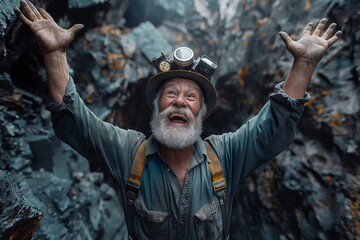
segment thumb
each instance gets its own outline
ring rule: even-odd
[[[84,28],[84,25],[82,24],[77,24],[73,25],[68,31],[72,34],[70,35],[75,36],[80,30]]]
[[[279,33],[279,34],[281,38],[287,47],[292,41],[293,41],[287,33],[283,31],[282,31],[280,32]]]

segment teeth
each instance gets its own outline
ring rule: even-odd
[[[172,120],[176,118],[179,118],[185,122],[187,122],[187,117],[182,114],[176,113],[172,113],[174,114],[170,114],[169,119]]]

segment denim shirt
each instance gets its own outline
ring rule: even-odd
[[[183,187],[181,187],[175,174],[171,170],[164,159],[160,156],[157,141],[151,136],[148,141],[146,151],[146,161],[141,180],[141,186],[138,196],[133,205],[128,205],[125,186],[129,175],[132,162],[138,148],[145,137],[142,133],[132,130],[125,130],[103,121],[95,116],[86,106],[76,91],[73,81],[71,77],[61,104],[50,103],[46,108],[52,112],[53,129],[58,137],[89,160],[103,163],[111,173],[119,186],[129,235],[123,238],[142,239],[223,239],[223,228],[228,226],[223,226],[220,204],[213,191],[210,171],[204,141],[199,138],[194,145],[195,150],[187,170]],[[307,93],[303,99],[295,99],[288,97],[281,88],[281,84],[277,84],[273,93],[258,115],[252,118],[235,132],[209,136],[207,139],[214,149],[219,158],[227,184],[227,198],[225,205],[229,212],[226,223],[230,223],[232,201],[241,181],[254,169],[274,158],[292,142],[296,125],[300,118],[303,108],[303,104],[311,98]]]

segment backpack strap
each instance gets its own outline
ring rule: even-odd
[[[228,214],[227,209],[228,209],[226,204],[224,204],[226,200],[226,190],[227,186],[226,184],[226,180],[223,174],[222,167],[219,159],[213,148],[208,141],[205,141],[205,143],[207,155],[210,160],[208,163],[211,172],[212,178],[213,190],[220,203],[222,217],[223,223],[223,227],[224,239],[228,239],[229,237]]]
[[[137,197],[140,189],[141,183],[141,178],[143,170],[145,165],[146,155],[146,146],[147,140],[144,140],[139,147],[136,154],[132,164],[129,177],[127,181],[126,186],[127,191],[128,201],[130,205],[133,205],[134,201]]]
[[[226,181],[222,171],[222,167],[220,163],[219,159],[214,150],[211,146],[208,141],[205,141],[207,155],[210,160],[208,163],[212,176],[212,181],[214,193],[215,193],[219,200],[221,205],[225,204],[226,196]]]

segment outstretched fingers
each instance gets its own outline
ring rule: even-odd
[[[286,46],[287,46],[293,41],[287,33],[283,31],[279,32],[279,34]]]
[[[26,17],[23,15],[21,11],[17,8],[15,8],[14,11],[17,16],[25,25],[30,26],[32,23],[32,21],[31,21]]]
[[[313,36],[317,36],[322,38],[326,40],[328,43],[329,47],[332,45],[341,37],[342,33],[341,31],[337,31],[333,36],[333,34],[337,26],[337,24],[333,23],[331,23],[322,36],[320,35],[324,32],[325,26],[328,21],[328,19],[324,18],[322,18],[315,30],[313,34]]]
[[[34,21],[37,19],[38,19],[36,15],[26,1],[22,0],[20,2],[21,7],[21,11],[25,17],[29,20],[33,22]]]
[[[337,31],[335,35],[329,39],[327,41],[329,45],[329,47],[335,43],[341,36],[342,35],[342,31]]]
[[[36,7],[29,1],[27,1],[28,6],[29,6],[35,15],[37,19],[43,19],[43,18]]]
[[[53,19],[49,13],[44,9],[42,8],[38,8],[38,10],[41,15],[44,19],[53,20]]]
[[[322,19],[321,20],[317,26],[313,34],[315,36],[320,36],[322,33],[325,27],[325,25],[328,21],[328,19],[324,18]]]
[[[310,35],[313,27],[313,22],[309,22],[305,27],[302,33],[302,36],[306,35]]]
[[[331,37],[337,25],[334,23],[333,23],[331,24],[330,25],[322,37],[327,40],[330,38],[330,35]]]
[[[82,24],[76,24],[74,25],[68,30],[72,36],[73,37],[75,36],[77,32],[79,32],[83,27],[84,29],[84,25]]]
[[[41,8],[36,8],[31,2],[24,0],[20,0],[21,10],[17,8],[14,8],[14,11],[17,16],[25,25],[30,26],[34,21],[39,20],[45,20],[43,19],[50,20],[54,20],[51,16],[45,9]]]

